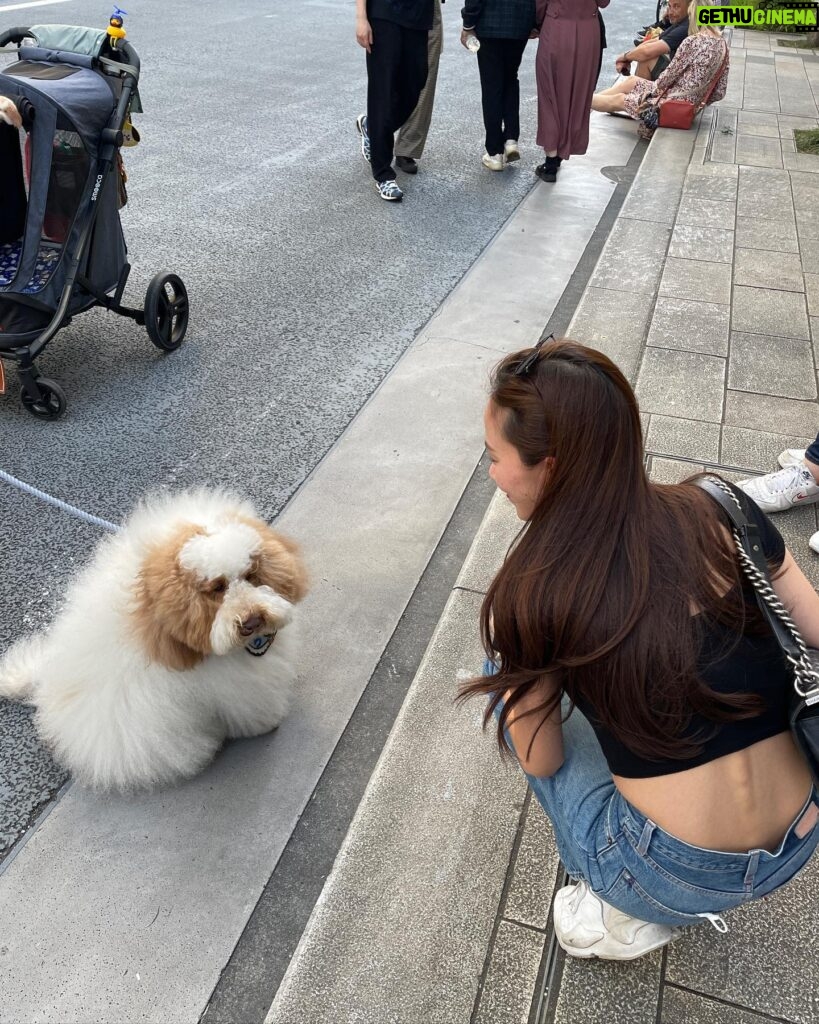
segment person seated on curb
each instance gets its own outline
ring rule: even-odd
[[[808,449],[786,449],[777,457],[781,469],[762,476],[741,481],[738,485],[768,514],[787,510],[797,506],[819,502],[819,434]],[[810,548],[819,554],[819,530],[809,538]]]
[[[496,715],[498,743],[516,756],[538,801],[551,819],[562,863],[575,881],[554,897],[554,927],[560,946],[572,956],[630,960],[670,942],[679,926],[709,923],[726,932],[723,912],[778,889],[801,870],[819,844],[819,801],[807,766],[789,731],[787,707],[793,676],[743,577],[724,511],[693,479],[674,485],[655,484],[646,477],[639,411],[632,389],[620,370],[604,354],[569,340],[549,340],[505,357],[494,370],[484,421],[491,477],[512,503],[524,526],[484,597],[480,625],[487,658],[483,675],[464,684],[459,697],[488,696],[484,725]],[[819,645],[819,598],[763,512],[740,489],[731,488],[754,524],[774,573],[774,587],[810,645]]]
[[[698,106],[704,101],[716,77],[720,77],[708,100],[711,104],[725,97],[730,63],[726,59],[727,47],[718,29],[704,24],[698,31],[696,23],[696,7],[701,6],[717,6],[721,0],[693,0],[689,5],[689,34],[680,44],[673,60],[665,71],[654,82],[631,76],[619,80],[613,86],[594,95],[592,101],[592,110],[613,113],[624,111],[635,119],[640,119],[644,109],[656,99],[659,106],[670,100],[686,100]]]
[[[615,58],[615,68],[619,74],[630,74],[631,63],[637,61],[636,77],[647,80],[656,80],[673,59],[679,46],[689,33],[689,21],[687,0],[669,0],[666,17],[659,22],[657,27],[662,30],[657,37],[642,42]]]

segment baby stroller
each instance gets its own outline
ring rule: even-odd
[[[0,95],[14,102],[21,116],[25,137],[15,128],[0,121],[0,359],[17,362],[23,407],[40,419],[53,420],[65,413],[66,395],[57,383],[39,375],[34,361],[54,337],[77,314],[98,305],[144,326],[152,343],[167,353],[180,347],[188,326],[189,308],[185,284],[174,274],[159,274],[149,283],[142,311],[120,304],[130,270],[119,214],[124,185],[118,153],[132,112],[139,112],[139,58],[130,43],[108,31],[53,25],[11,29],[0,33],[0,46],[18,58],[0,70]]]

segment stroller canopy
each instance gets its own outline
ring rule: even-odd
[[[0,123],[0,332],[3,328],[3,310],[12,300],[43,312],[56,310],[69,265],[91,205],[99,202],[93,241],[81,270],[96,287],[106,291],[115,284],[126,255],[118,214],[116,182],[110,174],[102,187],[97,170],[102,135],[117,107],[118,82],[95,69],[93,56],[36,46],[21,46],[18,61],[0,70],[0,94],[18,103],[28,133],[22,150],[18,131]],[[83,304],[79,296],[71,310]]]
[[[33,47],[23,47],[20,51],[21,60],[4,69],[0,76],[0,92],[15,99],[14,91],[30,101],[36,112],[36,117],[46,117],[50,107],[58,118],[70,122],[70,128],[78,133],[90,155],[95,156],[101,131],[107,124],[116,105],[116,98],[108,79],[91,69],[91,58],[78,55],[70,55]],[[70,58],[73,64],[63,63]]]

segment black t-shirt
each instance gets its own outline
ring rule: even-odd
[[[393,22],[403,27],[420,30],[430,31],[433,25],[434,5],[438,0],[367,0],[367,11],[368,19],[381,19]]]
[[[673,58],[677,49],[683,40],[687,37],[689,30],[689,20],[686,16],[682,21],[669,27],[662,32],[658,38],[669,46],[669,57]]]
[[[685,735],[703,743],[701,754],[689,759],[648,760],[635,754],[595,720],[593,703],[578,699],[577,706],[588,718],[594,729],[612,774],[628,778],[644,778],[671,774],[706,763],[788,730],[788,701],[793,685],[793,676],[777,642],[768,629],[762,634],[745,633],[738,639],[718,623],[711,622],[703,626],[699,662],[701,679],[716,693],[756,694],[764,700],[767,710],[753,718],[718,724],[694,713]],[[784,559],[785,545],[781,534],[751,498],[732,486],[748,519],[758,527],[761,545],[768,560],[776,569]],[[743,595],[749,608],[757,608],[754,589],[749,584],[743,587]]]

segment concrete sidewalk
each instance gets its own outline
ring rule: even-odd
[[[519,525],[503,497],[494,498],[268,1018],[268,1024],[445,1024],[540,1024],[544,1022],[643,1024],[818,1022],[819,862],[781,893],[728,915],[727,936],[705,927],[689,931],[669,947],[631,964],[575,961],[554,953],[550,917],[552,894],[563,880],[548,823],[514,766],[500,764],[492,737],[480,735],[478,704],[452,707],[458,678],[476,672],[482,659],[475,626],[482,596]],[[819,342],[819,158],[796,155],[792,128],[819,125],[819,54],[779,48],[777,38],[736,32],[733,39],[730,93],[719,107],[706,112],[696,133],[657,132],[570,323],[549,323],[614,357],[636,386],[646,432],[649,470],[656,481],[674,481],[704,465],[734,476],[769,470],[781,448],[806,445],[819,427],[815,349]],[[806,544],[818,521],[814,505],[777,519],[790,549],[817,586],[819,563]]]

